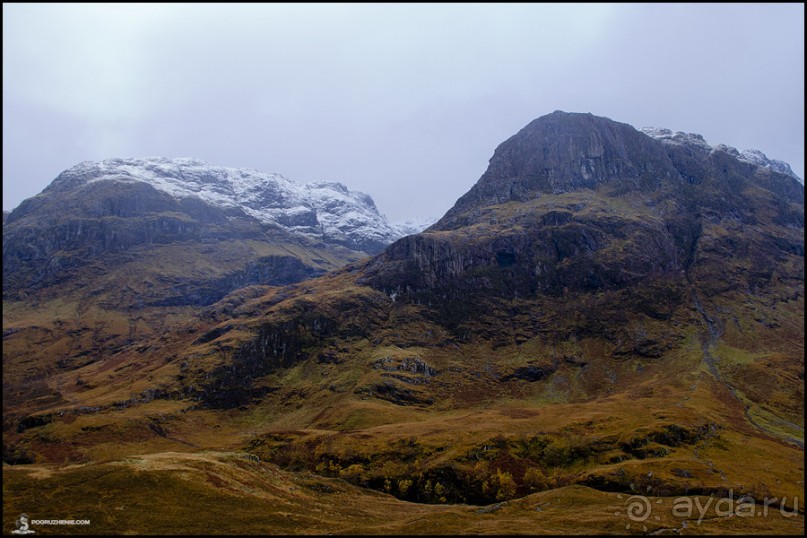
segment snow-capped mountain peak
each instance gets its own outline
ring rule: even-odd
[[[345,245],[358,250],[375,251],[406,234],[390,223],[378,210],[372,198],[365,193],[348,189],[345,185],[332,181],[321,181],[299,184],[279,174],[262,172],[254,169],[220,167],[192,158],[147,157],[83,162],[61,173],[47,189],[66,189],[104,180],[143,182],[178,199],[189,197],[195,197],[213,206],[225,209],[236,208],[265,224],[278,226],[291,233]]]

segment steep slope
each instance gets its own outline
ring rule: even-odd
[[[57,463],[121,460],[144,451],[242,450],[293,473],[312,473],[422,503],[492,505],[452,515],[445,533],[480,530],[474,519],[480,514],[493,520],[542,490],[551,504],[567,498],[578,507],[604,492],[651,495],[661,503],[675,496],[710,495],[776,502],[790,507],[803,490],[804,194],[798,179],[718,149],[658,140],[624,124],[586,114],[555,113],[536,119],[496,149],[486,172],[446,215],[423,233],[399,239],[375,257],[285,288],[239,290],[210,305],[187,332],[140,340],[137,345],[37,380],[39,399],[20,399],[4,414],[8,459]],[[630,522],[610,509],[563,521],[558,532],[624,531]],[[803,506],[797,520],[753,520],[764,532],[803,527]],[[647,519],[648,531],[682,531],[681,518],[663,523]]]

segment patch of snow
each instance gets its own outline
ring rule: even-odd
[[[703,149],[708,151],[713,148],[705,141],[702,135],[693,133],[675,132],[665,128],[645,127],[639,130],[652,138],[660,140],[664,143],[686,145]]]
[[[762,152],[758,150],[745,150],[741,152],[734,147],[723,144],[718,144],[713,147],[708,144],[701,135],[692,133],[674,132],[667,128],[644,127],[639,130],[649,136],[668,144],[678,144],[710,151],[719,151],[727,153],[741,161],[747,162],[763,168],[767,168],[772,170],[795,178],[804,185],[804,180],[795,174],[788,163],[775,159],[770,159]]]
[[[738,159],[747,162],[749,162],[758,166],[771,169],[774,171],[795,177],[801,181],[792,170],[789,164],[783,161],[775,159],[770,159],[762,152],[758,150],[744,150],[739,154]]]
[[[393,223],[393,226],[401,237],[417,234],[434,224],[439,219],[432,217],[422,217],[422,216]]]

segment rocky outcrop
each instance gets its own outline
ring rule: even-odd
[[[536,382],[541,380],[553,373],[557,369],[549,365],[538,365],[531,364],[516,369],[512,372],[501,377],[501,381],[505,381],[518,380],[530,382]]]
[[[355,393],[361,395],[365,394],[401,406],[428,406],[434,404],[434,399],[418,391],[408,387],[402,386],[391,380],[384,380],[386,381],[357,389]]]
[[[650,276],[676,272],[683,268],[686,245],[679,245],[663,221],[649,223],[627,219],[612,218],[607,222],[597,222],[580,213],[555,211],[532,223],[526,222],[521,226],[467,242],[457,240],[455,236],[429,232],[405,238],[392,245],[368,266],[366,274],[373,286],[389,294],[402,292],[417,293],[433,291],[455,295],[479,292],[502,297],[532,296],[536,294],[561,295],[566,290],[599,290],[620,288]],[[545,222],[563,222],[554,226],[541,226]]]
[[[470,191],[461,197],[452,209],[431,228],[438,230],[447,230],[468,225],[475,219],[473,209],[512,201],[523,202],[545,194],[559,194],[584,189],[594,189],[605,183],[611,183],[612,189],[621,192],[633,191],[650,192],[669,189],[681,180],[663,146],[628,125],[588,114],[573,114],[558,111],[533,121],[496,149],[486,171]]]

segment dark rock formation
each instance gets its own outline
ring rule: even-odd
[[[497,148],[486,171],[472,189],[460,198],[452,209],[431,228],[435,230],[453,229],[472,223],[474,214],[473,209],[514,201],[522,202],[536,198],[543,194],[558,194],[585,189],[594,189],[605,183],[612,183],[611,188],[618,192],[638,191],[651,193],[669,189],[681,180],[663,145],[625,124],[589,114],[573,114],[557,111],[533,121]]]
[[[370,284],[389,293],[411,292],[425,301],[442,295],[463,296],[476,291],[505,297],[542,295],[559,296],[570,291],[590,292],[619,289],[657,279],[684,284],[684,275],[697,261],[696,251],[707,246],[700,241],[706,225],[728,221],[743,226],[769,225],[781,227],[782,234],[759,228],[719,239],[712,247],[734,256],[741,245],[759,273],[778,251],[800,255],[804,240],[796,231],[803,227],[803,187],[795,178],[733,158],[728,153],[677,145],[666,145],[624,124],[586,114],[554,113],[536,120],[498,147],[487,170],[474,187],[441,219],[425,233],[398,240],[370,263],[366,273]],[[761,235],[776,238],[762,246]]]

